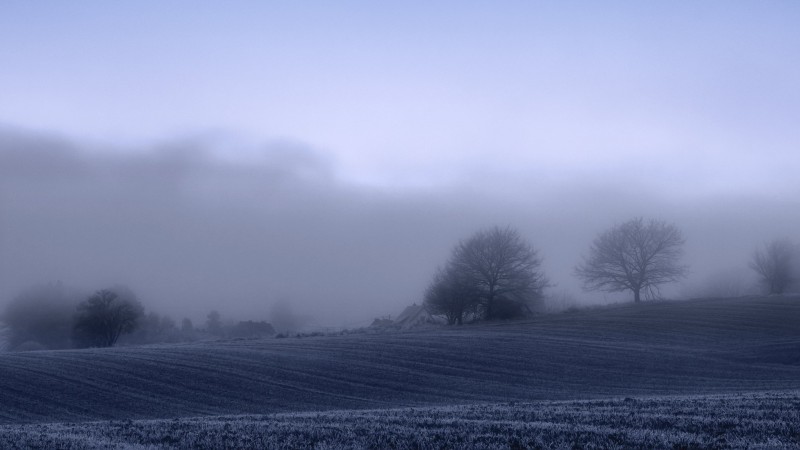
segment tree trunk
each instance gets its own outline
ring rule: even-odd
[[[488,291],[486,297],[486,303],[485,320],[490,320],[494,319],[494,308],[495,286],[495,282],[490,282],[488,286]]]
[[[634,297],[635,303],[639,303],[641,301],[640,296],[640,289],[634,289]]]

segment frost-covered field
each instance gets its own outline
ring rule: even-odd
[[[800,392],[783,392],[720,396],[660,398],[489,404],[462,406],[216,417],[160,420],[12,425],[0,427],[0,447],[80,449],[131,448],[191,448],[195,449],[242,448],[508,448],[752,448],[787,449],[800,447]]]
[[[561,400],[664,395],[701,395],[756,391],[791,391],[800,389],[800,297],[769,297],[628,305],[544,316],[527,322],[431,329],[404,333],[346,335],[305,338],[224,341],[142,347],[0,354],[0,424],[164,418],[353,409],[373,409],[516,401]]]
[[[234,340],[141,347],[0,354],[0,448],[338,448],[342,446],[381,448],[495,448],[499,447],[612,448],[800,448],[800,296],[649,303],[541,316],[524,322],[434,328],[405,332],[252,340]]]

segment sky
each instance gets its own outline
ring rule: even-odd
[[[553,295],[592,303],[604,294],[583,293],[571,272],[597,232],[639,214],[664,219],[682,228],[693,275],[674,295],[708,279],[746,272],[747,255],[766,240],[784,236],[799,240],[800,98],[800,5],[796,2],[296,2],[10,1],[0,4],[0,245],[0,303],[27,284],[58,279],[92,288],[102,283],[124,282],[169,314],[199,317],[216,304],[228,304],[231,316],[262,315],[262,304],[285,300],[323,322],[353,322],[396,312],[419,298],[432,272],[456,242],[483,226],[516,226],[541,252],[555,285]]]

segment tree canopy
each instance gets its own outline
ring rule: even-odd
[[[766,289],[769,294],[779,294],[784,293],[794,280],[794,271],[795,259],[797,255],[797,249],[793,243],[788,239],[776,239],[764,245],[763,249],[757,249],[753,254],[750,264],[750,268],[754,270],[759,276],[759,281]]]
[[[530,311],[530,304],[542,299],[544,290],[548,282],[541,268],[542,260],[535,249],[512,227],[501,228],[494,227],[479,231],[456,245],[445,267],[437,272],[426,293],[426,303],[437,313],[446,315],[450,323],[460,323],[467,312],[474,310],[475,314],[487,320],[515,317]]]
[[[588,290],[598,289],[612,292],[633,291],[635,302],[640,302],[642,291],[647,298],[658,297],[658,287],[665,283],[676,281],[684,277],[687,272],[687,267],[679,263],[684,240],[679,229],[673,225],[659,220],[650,220],[646,222],[641,216],[615,226],[598,236],[591,245],[589,255],[575,270],[577,276],[583,280],[584,288]]]
[[[109,290],[105,289],[96,292],[78,306],[78,313],[75,324],[76,339],[84,345],[96,347],[112,347],[123,333],[129,333],[135,330],[143,313],[143,307],[128,289]]]

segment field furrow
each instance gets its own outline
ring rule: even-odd
[[[365,409],[489,402],[584,399],[631,396],[705,394],[769,390],[778,391],[800,389],[800,297],[771,297],[651,303],[628,305],[541,316],[522,322],[427,328],[408,332],[358,333],[302,338],[218,341],[168,345],[0,354],[0,392],[3,408],[0,417],[2,423],[172,418],[194,415],[251,414],[342,409]]]

